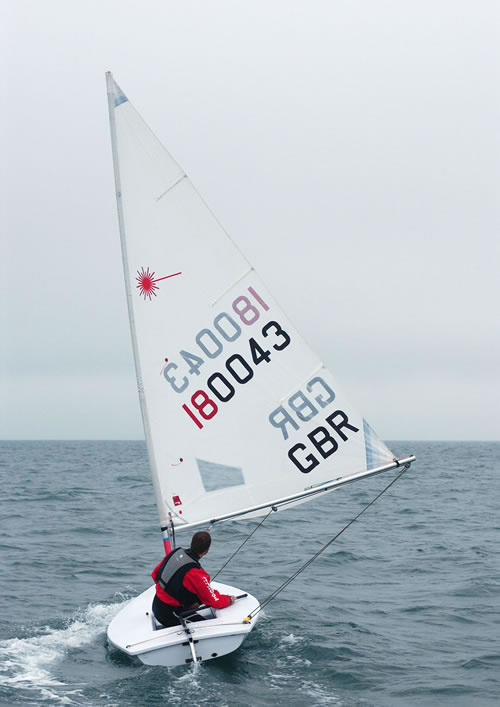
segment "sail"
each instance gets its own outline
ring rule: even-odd
[[[141,407],[161,523],[192,524],[303,493],[305,489],[393,462],[393,455],[353,406],[316,354],[309,348],[265,285],[213,215],[183,171],[150,130],[113,79],[107,75],[117,195],[124,266]]]

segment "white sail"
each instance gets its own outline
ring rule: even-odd
[[[305,343],[266,287],[207,207],[185,174],[149,129],[109,74],[108,83],[120,227],[139,391],[161,523],[193,524],[304,493],[304,489],[392,463],[393,455],[358,414],[316,354]]]

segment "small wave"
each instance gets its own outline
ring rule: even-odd
[[[269,672],[266,678],[266,684],[269,690],[273,692],[287,691],[293,689],[301,704],[315,705],[334,704],[340,705],[341,701],[337,695],[332,693],[332,687],[301,678],[297,683],[297,672],[294,668],[291,672],[287,672],[286,668],[289,667],[289,663],[280,666],[286,669],[278,672]],[[303,666],[307,667],[312,664],[308,661]],[[289,702],[292,704],[299,704],[299,702]]]
[[[300,690],[307,695],[308,704],[322,705],[325,704],[335,704],[340,705],[341,701],[339,697],[332,693],[331,689],[315,683],[312,681],[303,680]],[[314,703],[310,701],[314,699]]]
[[[39,691],[44,699],[54,699],[63,704],[72,704],[71,695],[80,696],[80,691],[75,689],[67,690],[61,694],[55,689],[66,687],[65,683],[55,678],[51,670],[65,655],[68,651],[91,643],[104,631],[113,617],[123,607],[123,596],[120,602],[111,604],[92,604],[69,620],[63,628],[40,627],[36,629],[38,635],[20,639],[16,638],[0,641],[0,685],[14,689],[35,690]]]
[[[498,669],[498,664],[500,661],[500,655],[486,655],[470,659],[462,664],[462,667],[466,669],[485,668],[489,668]]]
[[[295,644],[299,643],[305,640],[304,638],[300,636],[295,636],[292,632],[291,634],[284,636],[281,640],[282,643]]]
[[[440,609],[434,605],[428,604],[422,605],[416,605],[403,607],[399,610],[401,613],[408,614],[431,613],[434,612],[439,613]]]
[[[214,696],[210,688],[207,690],[204,673],[205,666],[203,665],[193,666],[182,675],[177,675],[175,679],[171,684],[167,686],[166,695],[168,699],[167,704],[172,705],[176,704],[181,705],[192,704],[196,705],[207,704],[214,704]],[[222,695],[218,694],[217,703],[219,707],[229,707],[228,703],[223,700]]]
[[[339,562],[351,562],[368,559],[367,555],[356,554],[348,550],[339,550],[327,558],[329,563],[333,564]]]

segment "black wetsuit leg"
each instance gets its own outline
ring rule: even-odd
[[[165,627],[180,625],[180,621],[174,613],[180,611],[185,612],[190,610],[182,607],[173,607],[162,601],[155,595],[152,606],[153,614],[157,621]],[[192,614],[185,617],[190,622],[202,621],[205,619],[193,610]]]
[[[175,616],[174,611],[180,608],[173,607],[162,601],[155,595],[152,606],[152,610],[155,617],[164,627],[169,627],[179,625],[180,623],[179,619]]]

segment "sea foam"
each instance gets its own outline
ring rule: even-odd
[[[54,676],[52,671],[70,650],[90,644],[104,631],[111,620],[124,604],[123,600],[112,604],[92,604],[77,612],[73,617],[66,621],[64,628],[52,628],[48,626],[33,629],[38,634],[25,638],[16,638],[0,641],[0,685],[18,689],[39,690],[43,699],[55,699],[64,704],[69,704],[73,701],[70,696],[80,693],[72,686],[68,686]]]

